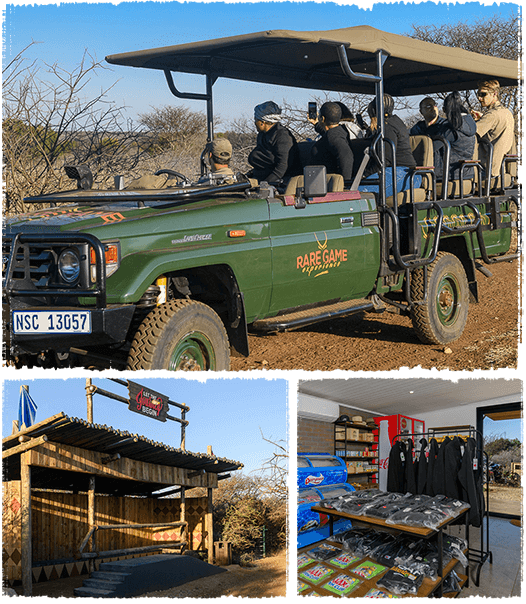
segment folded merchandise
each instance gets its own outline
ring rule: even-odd
[[[308,556],[315,560],[322,561],[328,560],[336,556],[341,553],[341,548],[335,546],[327,543],[322,543],[306,552]]]
[[[341,596],[346,596],[350,593],[356,589],[361,582],[359,579],[340,573],[334,577],[328,582],[321,586],[322,589]]]
[[[330,536],[325,540],[342,544],[346,541],[353,542],[353,540],[361,539],[366,533],[371,532],[372,529],[368,527],[355,527],[336,534]]]
[[[362,557],[342,552],[337,556],[329,560],[328,563],[333,566],[343,569],[360,560]]]
[[[416,595],[423,580],[423,576],[414,574],[407,570],[397,567],[393,567],[386,572],[376,583],[377,587],[382,587],[395,594],[400,595],[411,594]]]
[[[376,589],[372,588],[365,594],[364,598],[398,598],[399,596],[392,594],[389,593],[385,591]]]
[[[386,570],[386,567],[374,562],[366,560],[349,571],[365,579],[371,579],[377,576]]]
[[[460,579],[454,570],[444,579],[443,585],[443,594],[452,593],[459,593],[461,590],[460,583]]]
[[[304,567],[313,562],[313,559],[305,554],[299,554],[297,558],[297,568],[298,570]]]
[[[335,569],[331,569],[327,567],[322,564],[317,564],[316,566],[303,571],[298,575],[298,579],[316,585],[320,583],[335,573]]]

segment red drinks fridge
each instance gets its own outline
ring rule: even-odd
[[[377,425],[379,430],[378,444],[378,465],[379,471],[378,475],[379,489],[383,491],[387,491],[387,476],[389,455],[393,439],[397,435],[412,434],[417,435],[425,433],[425,422],[421,420],[398,414],[394,415],[379,417],[375,417],[374,420]],[[414,435],[413,440],[415,450],[418,450],[420,445],[420,438]]]

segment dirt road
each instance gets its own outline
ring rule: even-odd
[[[356,371],[389,371],[404,367],[411,368],[463,370],[517,368],[519,329],[518,303],[519,299],[519,262],[514,261],[490,265],[492,277],[488,278],[477,271],[479,302],[470,304],[467,325],[461,338],[446,347],[421,343],[416,335],[409,318],[386,312],[380,314],[362,313],[343,319],[329,321],[291,332],[268,335],[249,334],[250,357],[231,357],[231,371],[264,370],[284,370],[329,371],[338,369]],[[89,368],[106,369],[108,365],[101,362]]]
[[[251,355],[247,358],[231,358],[231,370],[238,371],[258,369],[349,370],[379,371],[397,369],[403,367],[414,367],[461,370],[516,368],[518,339],[518,261],[495,264],[489,268],[494,276],[488,278],[477,272],[479,287],[479,303],[470,304],[467,326],[461,338],[447,347],[423,344],[418,339],[412,328],[410,319],[389,313],[356,315],[346,319],[330,321],[296,331],[266,336],[251,335],[249,339]]]

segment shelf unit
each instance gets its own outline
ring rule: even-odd
[[[375,425],[369,426],[364,422],[342,421],[337,419],[334,423],[334,445],[335,455],[343,459],[346,463],[348,474],[348,481],[356,477],[361,477],[360,483],[365,476],[365,484],[377,484],[378,480],[378,431]]]
[[[469,550],[469,525],[467,519],[467,511],[462,512],[458,517],[449,519],[443,523],[435,530],[422,527],[411,527],[404,525],[388,524],[383,520],[365,516],[359,516],[326,508],[314,506],[312,510],[322,511],[329,516],[330,533],[331,535],[334,519],[343,517],[353,520],[353,525],[368,525],[381,530],[386,530],[390,532],[401,533],[424,539],[436,538],[439,552],[442,548],[443,531],[449,524],[460,521],[464,516],[465,524],[465,535],[468,547],[465,553]],[[424,579],[417,593],[416,597],[443,596],[443,583],[445,579],[458,564],[458,560],[454,558],[445,567],[440,560],[438,579],[434,581],[429,578]],[[376,582],[387,570],[370,580],[363,580],[356,590],[350,593],[348,597],[362,597],[372,588],[376,587]],[[469,558],[466,574],[457,573],[460,579],[460,587],[469,586]],[[317,586],[312,585],[301,594],[310,595],[312,591],[325,595],[321,589],[325,581]],[[361,559],[344,571],[352,576],[352,568],[365,560]],[[298,550],[298,554],[304,553],[318,544],[313,544],[307,547]],[[336,542],[329,542],[333,545],[340,547]],[[445,597],[454,597],[447,593]],[[401,597],[415,597],[409,595]]]

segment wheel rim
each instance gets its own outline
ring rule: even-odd
[[[169,370],[189,371],[214,370],[216,364],[214,351],[211,342],[203,333],[197,332],[193,332],[188,334],[179,341],[171,356],[169,364]]]
[[[440,323],[445,326],[450,326],[457,320],[460,310],[461,305],[460,300],[460,288],[457,280],[453,274],[445,274],[440,281],[437,293],[436,302],[437,313]]]

